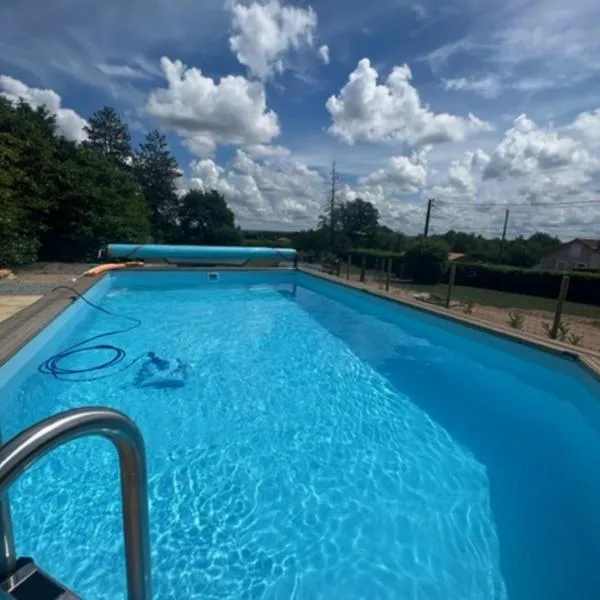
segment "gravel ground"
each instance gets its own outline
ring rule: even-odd
[[[49,292],[58,285],[67,285],[72,283],[73,278],[78,276],[94,265],[83,263],[38,263],[19,269],[15,269],[14,272],[17,277],[14,279],[4,279],[0,280],[0,295],[43,295]]]
[[[0,281],[0,295],[44,295],[52,290],[58,284],[46,284],[26,283],[22,283],[17,280],[13,280],[9,281]]]

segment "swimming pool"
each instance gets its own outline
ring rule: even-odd
[[[123,411],[139,425],[147,443],[154,594],[156,598],[385,599],[453,600],[490,599],[532,600],[597,598],[600,587],[600,390],[597,380],[570,361],[298,272],[221,272],[218,281],[209,281],[206,273],[178,271],[162,273],[119,273],[103,278],[86,296],[113,312],[142,319],[142,327],[110,339],[132,358],[154,351],[160,356],[183,359],[188,366],[188,381],[178,389],[141,389],[135,385],[139,365],[98,382],[65,382],[37,372],[37,366],[57,351],[84,338],[115,328],[116,321],[77,302],[0,371],[2,430],[6,439],[48,415],[79,406],[104,405]],[[88,439],[65,445],[40,462],[12,488],[11,496],[18,549],[88,599],[124,599],[124,566],[116,457],[106,440]]]

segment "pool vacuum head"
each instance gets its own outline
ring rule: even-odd
[[[188,376],[186,363],[179,359],[160,359],[152,352],[148,354],[148,359],[142,366],[138,374],[136,382],[137,387],[142,388],[176,388],[184,386]]]

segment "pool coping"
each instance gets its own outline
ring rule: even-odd
[[[407,306],[423,312],[429,313],[471,328],[493,334],[565,358],[573,359],[582,367],[600,381],[600,354],[592,351],[576,351],[570,346],[533,335],[519,332],[480,320],[447,312],[444,308],[431,305],[425,305],[419,301],[396,297],[382,290],[371,289],[368,285],[346,280],[329,274],[300,267],[296,269],[285,267],[276,268],[227,266],[211,267],[174,267],[166,264],[165,266],[148,266],[141,269],[132,269],[130,273],[159,272],[172,271],[176,272],[189,271],[196,272],[219,271],[241,271],[298,272],[371,295],[403,306]],[[6,363],[48,325],[70,306],[74,299],[73,294],[67,290],[62,289],[51,291],[35,302],[0,323],[0,367]],[[72,283],[71,287],[82,295],[105,277],[106,273],[98,277],[83,277]]]
[[[570,346],[557,341],[553,341],[531,334],[527,334],[510,329],[475,318],[468,318],[448,311],[442,307],[426,304],[421,301],[400,298],[382,290],[373,289],[367,284],[348,280],[319,271],[298,267],[298,271],[317,278],[362,292],[401,305],[410,307],[423,312],[433,314],[437,316],[477,330],[482,331],[501,337],[507,338],[517,343],[526,345],[542,351],[573,360],[594,377],[600,381],[600,353],[588,350],[575,350]]]

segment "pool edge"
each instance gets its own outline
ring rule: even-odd
[[[571,347],[555,341],[550,341],[534,335],[527,335],[483,321],[476,319],[468,319],[457,314],[447,312],[443,308],[391,295],[383,290],[377,290],[359,282],[349,281],[321,272],[299,267],[298,271],[304,274],[374,296],[403,306],[407,306],[425,313],[431,314],[467,327],[505,338],[517,343],[529,346],[541,351],[559,356],[560,358],[573,360],[582,368],[600,381],[600,354],[592,351],[576,351]]]
[[[54,289],[33,303],[19,311],[4,321],[0,323],[0,339],[2,343],[0,347],[0,368],[4,365],[45,328],[67,309],[72,303],[73,295],[66,289]],[[106,274],[96,278],[82,278],[69,285],[81,294],[85,293],[105,278]]]

